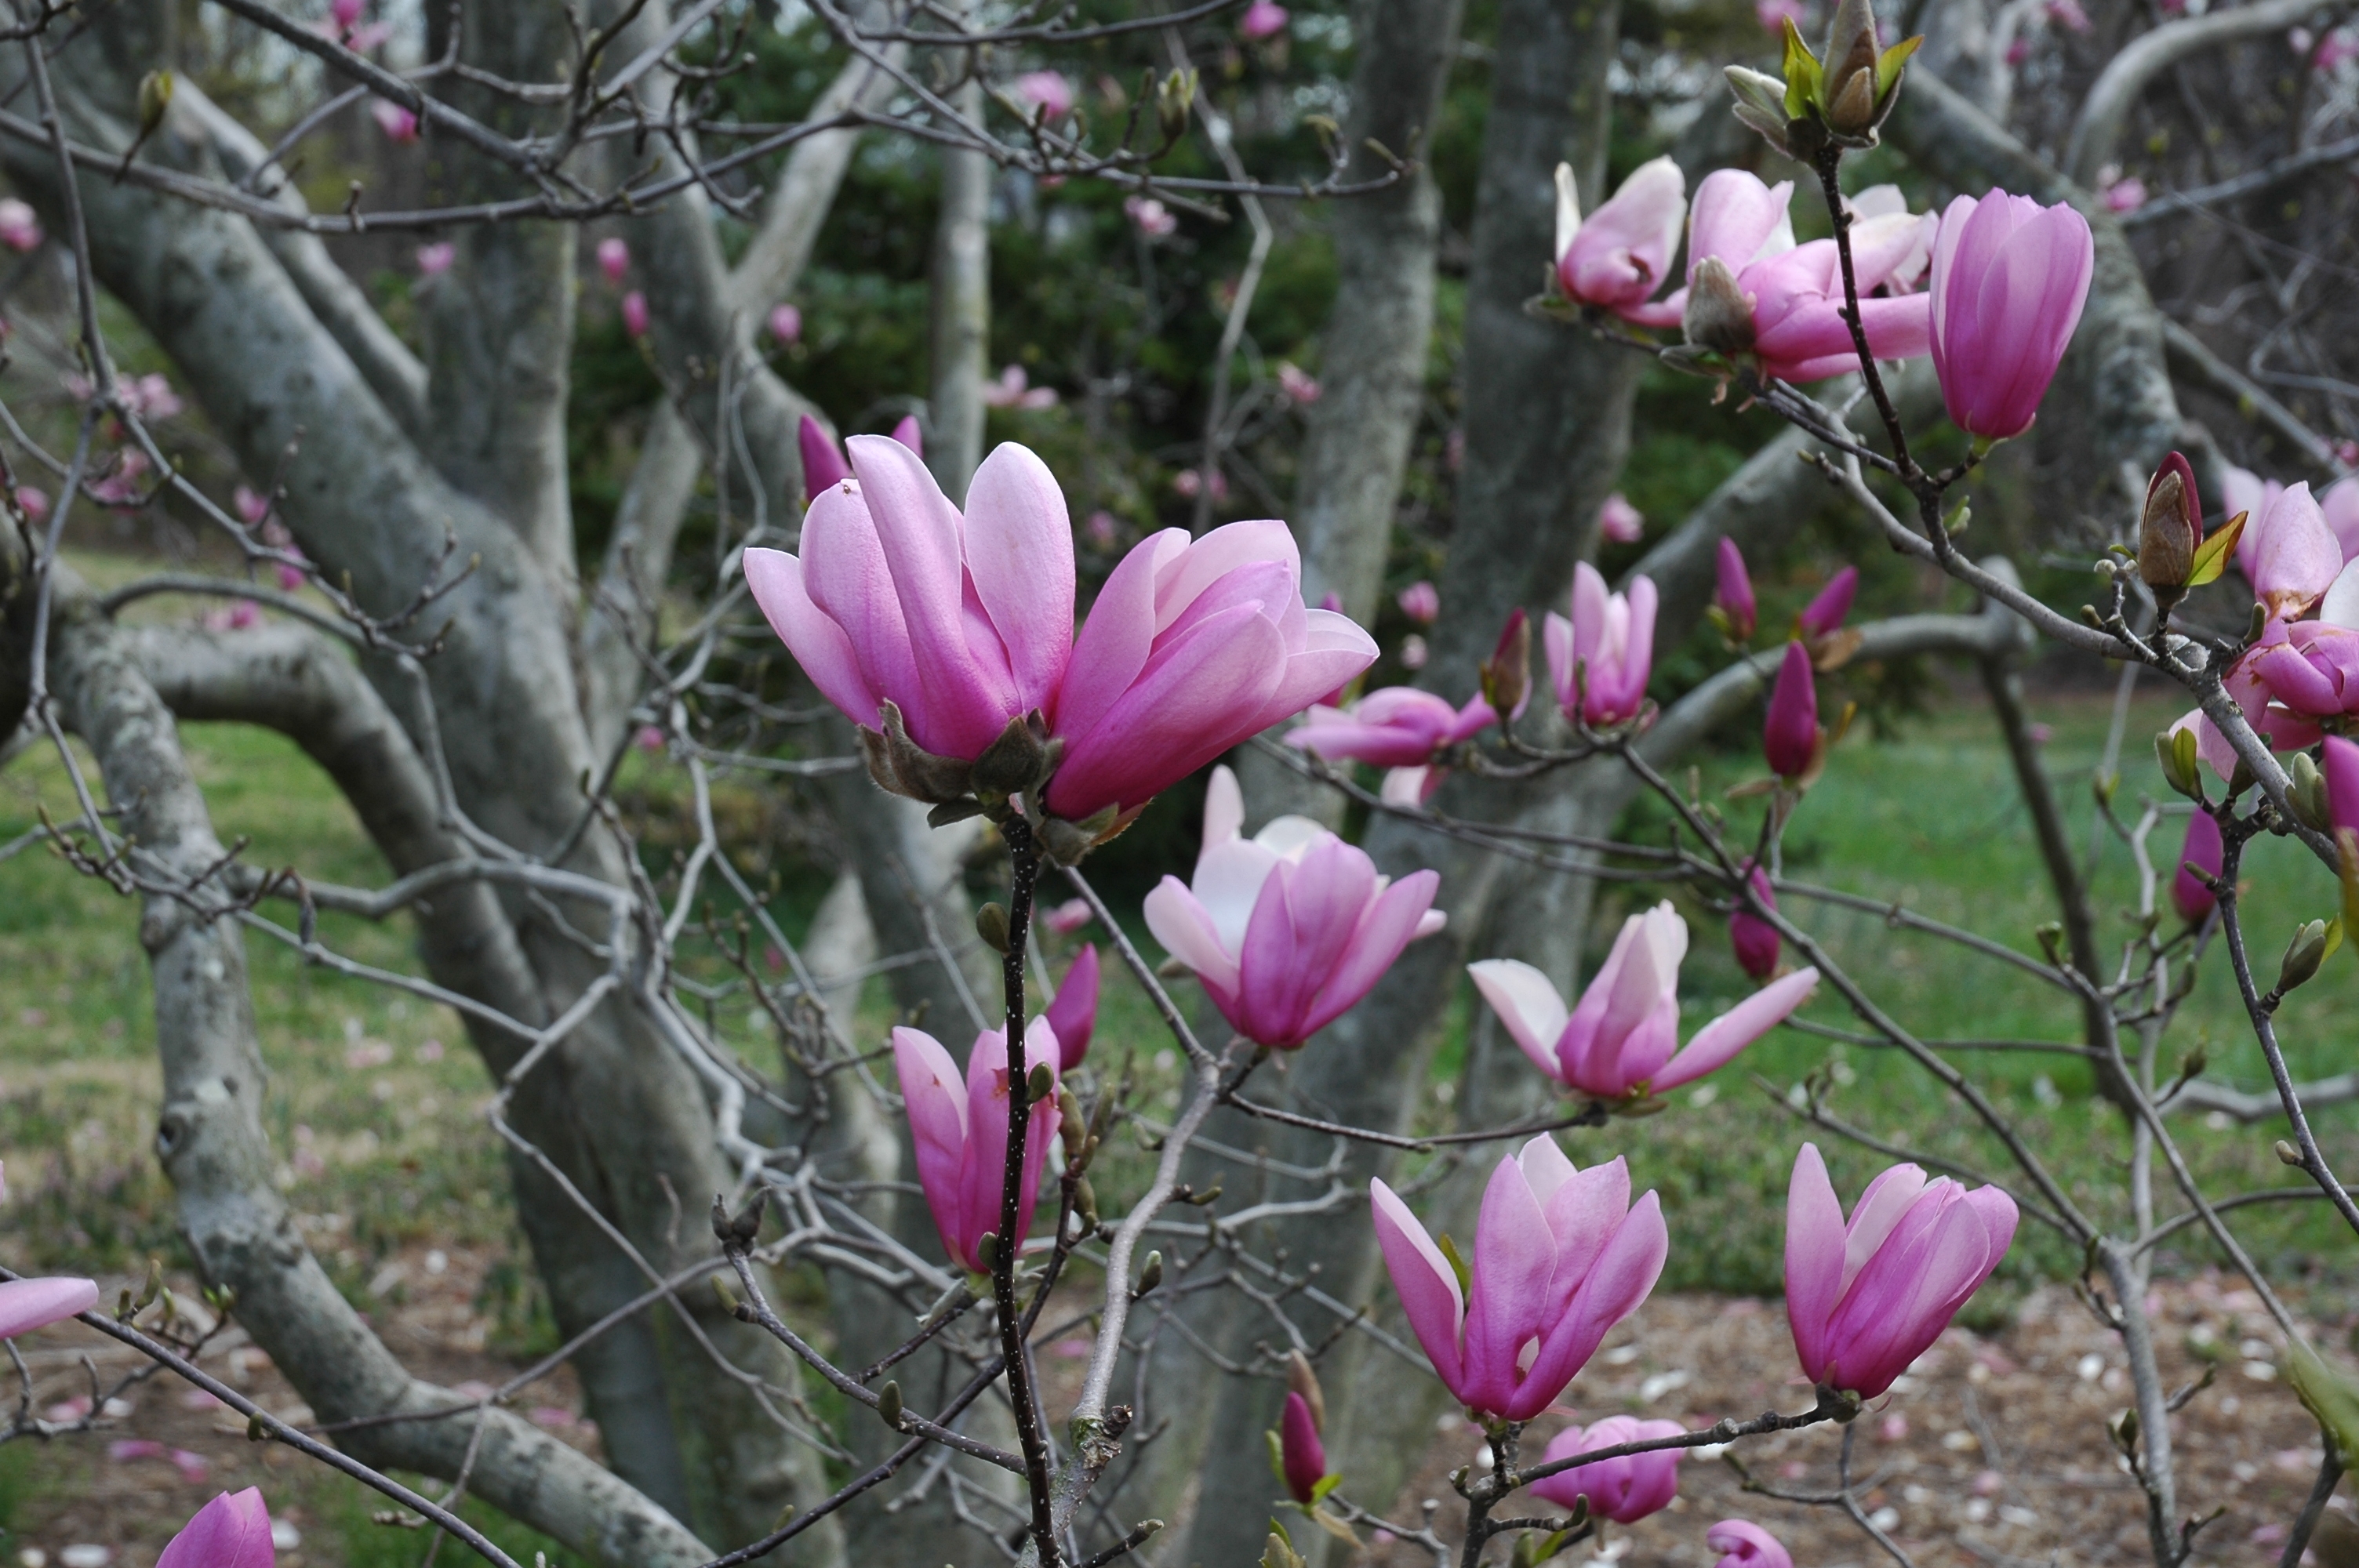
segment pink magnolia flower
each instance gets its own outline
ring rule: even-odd
[[[1645,517],[1619,491],[1609,494],[1600,509],[1597,521],[1601,535],[1607,541],[1621,544],[1636,543],[1643,535]]]
[[[156,1568],[274,1568],[276,1559],[270,1519],[259,1489],[249,1487],[237,1493],[221,1493],[198,1511],[158,1557]]]
[[[2190,863],[2216,880],[2223,871],[2223,842],[2217,822],[2209,813],[2199,808],[2190,816],[2170,889],[2171,901],[2183,920],[2190,925],[2200,925],[2211,913],[2217,902],[2213,890],[2187,869]]]
[[[1776,927],[1752,913],[1740,901],[1731,912],[1729,929],[1732,948],[1741,968],[1755,980],[1767,980],[1777,970],[1782,941]],[[1774,893],[1764,868],[1747,862],[1747,881],[1754,894],[1769,909],[1777,908]]]
[[[2085,219],[2065,204],[2044,208],[2031,199],[1994,191],[1981,199],[1960,196],[1945,210],[1934,250],[1930,286],[1932,356],[1950,416],[1960,428],[1988,440],[2013,438],[2029,427],[2080,319],[2093,271],[2093,239]]]
[[[2247,516],[2246,525],[2235,547],[2237,565],[2249,582],[2255,579],[2262,524],[2287,488],[2282,482],[2234,465],[2223,466],[2222,490],[2224,517],[2232,517],[2241,512]]]
[[[2359,830],[2359,745],[2339,736],[2325,738],[2322,771],[2327,787],[2330,822],[2338,840]]]
[[[798,439],[804,472],[806,495],[811,498],[851,479],[853,473],[842,449],[811,416],[803,415],[799,424]],[[914,415],[901,419],[892,433],[892,438],[922,457],[921,439]]]
[[[1430,908],[1440,878],[1425,869],[1396,881],[1377,874],[1369,855],[1305,817],[1278,816],[1250,840],[1241,837],[1244,809],[1236,775],[1224,766],[1215,769],[1208,791],[1201,852],[1190,884],[1167,875],[1147,896],[1143,908],[1149,930],[1172,956],[1194,973],[1221,1013],[1244,1037],[1277,1049],[1295,1049],[1366,995],[1409,942],[1442,929],[1446,916]]]
[[[1299,1503],[1308,1505],[1315,1498],[1317,1486],[1326,1476],[1326,1458],[1319,1428],[1310,1405],[1300,1392],[1288,1391],[1280,1422],[1280,1452],[1282,1471],[1289,1495]]]
[[[306,558],[300,547],[289,539],[275,546],[292,559],[273,562],[273,573],[277,585],[282,591],[292,592],[303,587],[309,579],[302,564]]]
[[[371,99],[369,112],[386,138],[397,144],[412,143],[418,140],[419,132],[418,117],[410,109],[383,99]]]
[[[1397,597],[1397,601],[1403,613],[1421,625],[1430,625],[1438,618],[1440,604],[1438,590],[1430,581],[1422,579],[1403,589]]]
[[[2102,199],[2108,211],[2116,213],[2127,213],[2139,210],[2147,200],[2148,192],[2144,181],[2134,175],[2114,179],[2103,187]]]
[[[1949,1177],[1930,1181],[1914,1163],[1891,1166],[1868,1184],[1847,1223],[1816,1146],[1806,1142],[1797,1158],[1789,1189],[1786,1256],[1787,1309],[1801,1369],[1814,1383],[1871,1399],[1880,1396],[1938,1336],[1998,1264],[2011,1242],[2019,1216],[2013,1199],[1995,1186],[1969,1190]]]
[[[1086,927],[1094,917],[1094,913],[1086,899],[1077,897],[1041,911],[1038,917],[1042,925],[1059,935],[1070,935]]]
[[[1037,107],[1045,120],[1060,119],[1071,113],[1076,102],[1076,92],[1072,81],[1060,72],[1043,70],[1019,75],[1013,82],[1014,94],[1020,102]]]
[[[1788,643],[1768,706],[1764,730],[1764,755],[1774,774],[1791,783],[1810,773],[1817,761],[1821,731],[1818,722],[1815,676],[1808,652],[1799,641]]]
[[[2341,546],[2345,562],[2359,555],[2359,476],[2350,476],[2336,481],[2318,497],[2321,513]]]
[[[1717,1070],[1809,1000],[1820,978],[1816,968],[1805,968],[1767,986],[1700,1029],[1682,1050],[1679,1045],[1678,977],[1690,936],[1686,924],[1667,901],[1625,921],[1608,957],[1570,1011],[1545,973],[1516,959],[1488,959],[1467,967],[1476,987],[1513,1038],[1545,1075],[1570,1089],[1607,1101],[1658,1094]]]
[[[18,486],[14,493],[16,503],[28,518],[38,522],[45,518],[49,511],[50,503],[49,494],[39,488],[28,484]]]
[[[1822,639],[1840,628],[1849,613],[1856,592],[1859,574],[1855,567],[1846,566],[1837,572],[1800,613],[1798,622],[1805,638]]]
[[[1625,179],[1614,195],[1583,219],[1576,180],[1570,165],[1560,164],[1556,171],[1555,278],[1565,297],[1610,309],[1653,326],[1675,324],[1679,317],[1647,304],[1669,275],[1686,218],[1685,178],[1675,160],[1666,155],[1644,164]]]
[[[1288,741],[1329,761],[1352,760],[1387,769],[1423,766],[1440,752],[1467,741],[1497,720],[1497,715],[1479,694],[1457,709],[1437,695],[1406,686],[1381,687],[1345,710],[1324,705],[1312,706],[1303,725],[1288,734]]]
[[[1185,499],[1192,500],[1207,489],[1206,475],[1209,470],[1209,489],[1214,501],[1225,501],[1228,494],[1228,485],[1223,472],[1218,467],[1206,471],[1191,468],[1175,472],[1171,482],[1174,492]]]
[[[652,755],[663,753],[667,745],[665,734],[661,727],[652,724],[639,726],[634,735],[634,743],[644,753]]]
[[[620,287],[630,266],[630,253],[626,242],[621,237],[611,236],[600,241],[595,248],[596,264],[611,287]]]
[[[641,291],[632,290],[623,296],[620,308],[621,318],[627,334],[634,339],[645,339],[651,328],[650,311],[646,297]]]
[[[103,503],[116,507],[135,507],[144,501],[141,481],[150,467],[146,454],[135,449],[120,452],[117,462],[103,477],[88,484],[89,493]]]
[[[1686,1454],[1683,1449],[1670,1448],[1608,1459],[1559,1472],[1531,1485],[1531,1493],[1569,1510],[1586,1496],[1592,1514],[1626,1524],[1634,1523],[1669,1506],[1677,1494],[1679,1463]],[[1605,1418],[1584,1429],[1574,1425],[1558,1433],[1546,1447],[1542,1462],[1554,1462],[1600,1449],[1681,1435],[1685,1430],[1678,1422],[1618,1415]]]
[[[1398,654],[1399,660],[1404,668],[1413,672],[1423,669],[1430,659],[1430,648],[1426,637],[1412,633],[1403,639]]]
[[[1554,688],[1564,715],[1601,728],[1634,719],[1643,707],[1652,660],[1657,598],[1655,584],[1644,573],[1632,577],[1627,593],[1609,593],[1601,574],[1586,562],[1577,564],[1571,599],[1571,619],[1550,612],[1544,622],[1543,643]]]
[[[455,245],[449,242],[439,242],[419,246],[414,258],[422,276],[430,279],[438,276],[449,270],[455,258]]]
[[[1739,644],[1748,641],[1757,627],[1757,602],[1741,550],[1734,539],[1724,536],[1719,541],[1716,557],[1716,583],[1713,603],[1725,620],[1729,640]]]
[[[1306,406],[1318,401],[1323,390],[1318,380],[1290,362],[1281,362],[1276,373],[1282,393],[1297,406]]]
[[[1151,240],[1167,237],[1175,232],[1178,226],[1178,218],[1158,199],[1135,195],[1125,199],[1124,211],[1140,232]]]
[[[2248,535],[2256,530],[2250,579],[2256,597],[2272,617],[2292,619],[2320,601],[2343,568],[2343,548],[2306,481],[2288,486],[2269,501],[2266,513],[2247,522]]]
[[[1706,1534],[1707,1548],[1721,1554],[1712,1568],[1794,1568],[1793,1560],[1785,1548],[1767,1531],[1747,1520],[1732,1519],[1716,1524]]]
[[[93,1281],[67,1277],[27,1278],[0,1282],[0,1339],[9,1339],[28,1334],[96,1307],[99,1289]]]
[[[332,0],[330,10],[333,24],[339,30],[348,30],[358,23],[365,9],[364,0]]]
[[[1285,30],[1288,24],[1289,14],[1287,8],[1272,0],[1254,0],[1240,19],[1238,29],[1241,36],[1250,41],[1265,40]]]
[[[1786,24],[1790,21],[1799,29],[1806,18],[1806,7],[1802,0],[1755,0],[1754,9],[1756,19],[1763,30],[1773,35],[1781,34]]]
[[[1060,1049],[1060,1072],[1070,1072],[1082,1062],[1093,1034],[1100,995],[1100,957],[1094,944],[1087,944],[1075,957],[1043,1016],[1055,1034]]]
[[[239,518],[250,526],[259,525],[265,522],[272,509],[271,499],[244,484],[237,484],[233,490],[233,506]]]
[[[1867,188],[1845,200],[1845,206],[1856,222],[1901,218],[1914,225],[1915,236],[1880,287],[1887,292],[1905,292],[1921,284],[1930,269],[1932,246],[1939,232],[1939,214],[1930,211],[1910,214],[1907,196],[1898,186],[1889,183]]]
[[[948,1053],[929,1033],[898,1026],[891,1033],[896,1066],[914,1139],[919,1179],[945,1250],[955,1262],[973,1272],[989,1271],[977,1250],[983,1235],[998,1233],[1011,1114],[1010,1095],[1025,1092],[1022,1083],[1012,1082],[1005,1029],[979,1033],[962,1081]],[[1028,1233],[1048,1152],[1059,1118],[1054,1091],[1030,1107],[1017,1224],[1019,1234]],[[1043,1064],[1056,1075],[1060,1044],[1045,1018],[1035,1018],[1026,1030],[1023,1076]]]
[[[996,379],[984,384],[982,397],[986,406],[1036,411],[1056,406],[1060,395],[1054,388],[1028,388],[1028,376],[1023,365],[1012,363],[1005,367]]]
[[[0,199],[0,243],[21,254],[38,248],[43,239],[43,231],[32,208],[17,198]]]
[[[799,308],[791,303],[782,303],[772,308],[767,319],[767,326],[774,339],[782,345],[790,345],[799,341],[802,331],[802,316]]]
[[[1404,1202],[1380,1179],[1370,1183],[1375,1228],[1389,1273],[1413,1330],[1443,1384],[1469,1409],[1511,1421],[1527,1421],[1549,1406],[1593,1354],[1606,1333],[1647,1299],[1668,1255],[1668,1237],[1654,1192],[1631,1204],[1626,1166],[1621,1158],[1581,1171],[1545,1133],[1498,1162],[1483,1198],[1464,1291],[1453,1268]]]

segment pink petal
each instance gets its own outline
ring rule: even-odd
[[[41,1329],[96,1307],[100,1292],[94,1281],[66,1277],[27,1278],[0,1283],[0,1339],[12,1338]]]
[[[1460,1338],[1465,1311],[1455,1273],[1406,1204],[1380,1179],[1370,1180],[1374,1224],[1389,1274],[1410,1325],[1440,1380],[1456,1394],[1464,1384]]]
[[[1816,1380],[1823,1375],[1827,1359],[1827,1325],[1843,1292],[1845,1236],[1843,1210],[1815,1144],[1805,1142],[1797,1155],[1789,1184],[1785,1254],[1785,1283],[1789,1325],[1803,1374]]]
[[[1516,1402],[1517,1365],[1525,1344],[1543,1332],[1550,1282],[1557,1264],[1557,1249],[1544,1214],[1516,1161],[1502,1159],[1484,1190],[1473,1255],[1468,1260],[1472,1283],[1465,1327],[1466,1403],[1476,1409],[1505,1415]]]
[[[966,496],[965,556],[975,590],[1006,649],[1020,701],[1027,708],[1045,707],[1052,700],[1071,649],[1075,588],[1071,524],[1061,491],[1045,463],[1027,448],[1008,442],[995,449],[976,470]]]
[[[877,726],[878,698],[866,684],[852,643],[840,626],[813,605],[805,588],[801,563],[796,557],[770,548],[747,548],[741,558],[748,588],[767,621],[824,697],[855,722],[875,730]]]
[[[1656,1193],[1647,1192],[1633,1206],[1588,1273],[1564,1314],[1549,1328],[1539,1353],[1526,1374],[1508,1410],[1500,1412],[1511,1420],[1528,1420],[1547,1408],[1593,1354],[1606,1333],[1644,1302],[1658,1278],[1668,1254],[1668,1235]]]
[[[1368,994],[1396,961],[1409,942],[1430,933],[1427,919],[1439,885],[1438,872],[1422,869],[1395,881],[1363,909],[1343,957],[1325,979],[1302,1025],[1304,1035],[1314,1034]]]
[[[275,1555],[267,1510],[258,1488],[249,1487],[234,1494],[223,1493],[205,1505],[166,1547],[157,1563],[157,1568],[274,1568]]]
[[[1559,993],[1541,971],[1516,959],[1490,959],[1467,966],[1477,989],[1516,1043],[1545,1075],[1559,1079],[1562,1070],[1558,1055],[1558,1044],[1570,1015]]]
[[[967,1137],[967,1108],[960,1073],[947,1051],[929,1033],[900,1026],[891,1035],[897,1077],[910,1124],[919,1182],[947,1254],[961,1265],[972,1267],[973,1237],[963,1234],[961,1190]]]
[[[1819,972],[1812,967],[1784,977],[1759,990],[1701,1029],[1652,1080],[1652,1091],[1659,1093],[1699,1078],[1717,1069],[1807,1001],[1817,985]]]

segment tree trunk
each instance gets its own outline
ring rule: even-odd
[[[994,167],[984,152],[946,146],[940,151],[940,192],[932,257],[929,334],[930,382],[926,460],[952,503],[962,503],[969,481],[983,455],[984,408],[982,399],[989,350],[989,212]],[[981,84],[970,81],[952,99],[962,114],[980,119],[984,100]]]

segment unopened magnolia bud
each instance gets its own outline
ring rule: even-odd
[[[1739,287],[1735,275],[1720,257],[1707,255],[1695,268],[1682,320],[1682,333],[1686,342],[1730,357],[1750,352],[1756,341],[1752,301]]]
[[[725,1276],[715,1272],[711,1278],[710,1283],[723,1310],[734,1316],[740,1311],[740,1304]]]
[[[2176,792],[2193,799],[2201,799],[2201,785],[2197,771],[2198,757],[2196,738],[2191,726],[2179,730],[2158,732],[2155,741],[2156,753],[2167,782]]]
[[[903,1396],[897,1380],[888,1379],[879,1390],[876,1411],[879,1417],[887,1425],[898,1429],[904,1403]]]
[[[2137,546],[2137,565],[2140,579],[2166,606],[2180,598],[2193,570],[2194,553],[2201,536],[2200,505],[2190,467],[2182,454],[2173,451],[2154,476],[2145,500]]]
[[[1056,1086],[1055,1073],[1046,1062],[1034,1065],[1027,1077],[1027,1105],[1039,1103],[1049,1098],[1054,1092]]]
[[[2063,929],[2060,923],[2049,922],[2035,927],[2035,937],[2051,963],[2060,965],[2063,962],[2062,950]]]
[[[998,1238],[995,1232],[986,1231],[978,1238],[975,1249],[977,1260],[986,1271],[996,1267],[998,1249]]]
[[[171,70],[160,69],[145,73],[138,84],[136,100],[137,137],[144,141],[159,126],[168,109],[174,91],[174,78]]]
[[[1309,1408],[1314,1426],[1323,1433],[1326,1422],[1323,1393],[1318,1379],[1308,1359],[1299,1348],[1288,1352],[1287,1379],[1289,1390],[1302,1398]]]
[[[1151,1250],[1145,1260],[1134,1295],[1139,1298],[1153,1292],[1161,1282],[1164,1270],[1163,1259],[1159,1250]]]
[[[1010,940],[1010,918],[1007,907],[995,902],[985,903],[976,913],[975,923],[976,933],[993,949],[1004,955],[1008,951]]]
[[[1086,1126],[1080,1113],[1078,1104],[1070,1088],[1060,1086],[1058,1092],[1060,1109],[1060,1135],[1069,1163],[1079,1159],[1086,1144]]]
[[[1099,1223],[1099,1213],[1093,1186],[1085,1176],[1076,1180],[1074,1193],[1074,1211],[1090,1229],[1094,1230]]]
[[[1480,667],[1480,688],[1485,700],[1504,722],[1520,708],[1528,694],[1531,633],[1529,618],[1520,606],[1512,611],[1493,654]]]
[[[1175,140],[1186,132],[1198,81],[1197,71],[1174,69],[1159,84],[1157,92],[1157,110],[1159,128],[1166,140]]]
[[[2305,1163],[2303,1153],[2288,1141],[2279,1140],[2274,1143],[2274,1152],[2279,1162],[2287,1166],[2299,1168]]]
[[[1725,66],[1723,73],[1736,99],[1733,111],[1738,121],[1757,132],[1781,152],[1788,152],[1786,82],[1779,78],[1745,67]]]
[[[2281,995],[2300,986],[2315,975],[2323,960],[2327,948],[2326,923],[2322,920],[2311,920],[2299,928],[2288,946],[2282,961],[2276,989]]]
[[[2139,1423],[2135,1409],[2125,1409],[2107,1422],[2109,1433],[2117,1447],[2125,1454],[2134,1454],[2136,1447],[2139,1430]]]
[[[258,1411],[249,1416],[246,1430],[246,1436],[249,1442],[259,1443],[268,1440],[269,1433],[262,1414]]]
[[[2315,762],[2307,752],[2296,752],[2288,769],[2289,782],[2287,793],[2288,802],[2298,820],[2316,831],[2332,832],[2332,826],[2324,777]]]

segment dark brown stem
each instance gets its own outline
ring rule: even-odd
[[[1844,292],[1844,317],[1860,361],[1863,379],[1880,414],[1901,475],[1914,492],[1926,476],[1910,457],[1902,421],[1879,373],[1864,330],[1850,239],[1851,217],[1840,191],[1841,148],[1830,146],[1822,150],[1814,162],[1829,211],[1839,256]]]
[[[992,1261],[991,1277],[1014,1419],[1017,1428],[1032,1514],[1032,1530],[1041,1568],[1057,1568],[1059,1558],[1053,1523],[1048,1456],[1028,1358],[1025,1355],[1025,1321],[1018,1308],[1014,1275],[1023,1238],[1018,1217],[1023,1187],[1031,1104],[1029,1081],[1024,1066],[1026,1016],[1025,957],[1041,858],[1031,826],[1019,815],[1010,811],[1000,826],[1010,854],[1012,876],[1004,973],[1009,1121],[997,1245]]]

